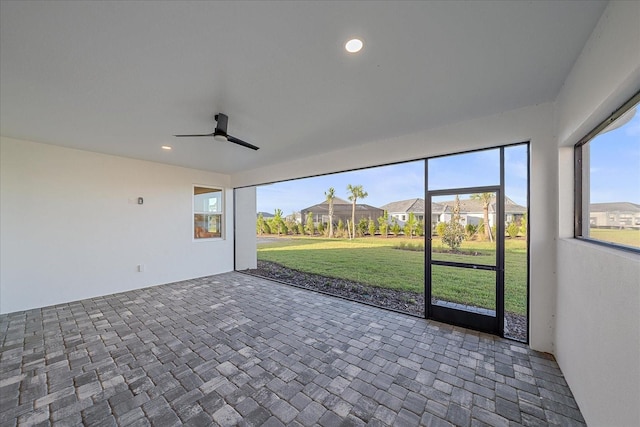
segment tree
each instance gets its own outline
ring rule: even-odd
[[[317,230],[320,235],[324,235],[324,226],[322,222],[319,222],[317,228]]]
[[[397,221],[398,220],[394,217],[392,217],[391,233],[392,232],[396,238],[399,234],[401,230],[401,228]]]
[[[417,225],[417,221],[414,213],[409,211],[409,215],[407,220],[405,223],[404,232],[406,237],[408,235],[412,240],[413,236],[413,235]]]
[[[383,216],[378,218],[379,228],[380,234],[383,235],[386,239],[388,236],[388,213],[385,209]]]
[[[298,234],[298,229],[296,220],[295,211],[294,214],[293,214],[286,218],[285,222],[286,230],[287,228],[287,233],[290,232],[293,234]]]
[[[460,203],[459,196],[456,194],[452,218],[450,222],[446,224],[442,238],[442,242],[449,246],[452,251],[457,251],[464,239],[465,233],[464,227],[460,223]]]
[[[484,224],[484,228],[485,236],[493,243],[493,238],[489,224],[489,207],[491,202],[493,198],[493,193],[481,193],[479,194],[472,194],[470,198],[473,200],[477,200],[482,202],[483,206]]]
[[[259,213],[256,224],[256,230],[258,235],[260,236],[263,234],[265,221],[262,213]]]
[[[355,211],[357,200],[366,198],[368,195],[368,193],[364,191],[362,185],[358,185],[354,186],[350,184],[347,187],[347,191],[351,194],[347,197],[352,203],[352,216],[351,220],[352,228],[352,235],[355,239]]]
[[[527,235],[528,223],[527,214],[526,212],[521,219],[520,222],[520,232],[525,238]]]
[[[357,232],[358,236],[363,237],[364,237],[367,231],[368,227],[368,220],[365,218],[361,218],[358,223],[357,226]]]
[[[329,228],[329,233],[328,237],[333,239],[334,235],[333,224],[333,220],[334,208],[333,203],[335,196],[335,188],[331,187],[324,193],[328,204]]]
[[[338,237],[343,237],[344,233],[345,227],[344,223],[342,219],[339,219],[337,226],[337,229]]]
[[[273,225],[271,228],[273,232],[274,227],[276,231],[278,236],[282,233],[285,227],[285,225],[283,221],[282,216],[283,215],[282,210],[276,208],[274,212],[274,216],[271,220]]]
[[[376,224],[374,220],[370,218],[369,217],[368,226],[368,231],[370,236],[373,237],[375,236],[376,230]]]
[[[315,234],[315,230],[313,218],[313,214],[312,212],[308,212],[306,219],[306,230],[308,234],[312,236]]]

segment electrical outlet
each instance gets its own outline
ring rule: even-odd
[[[140,272],[144,272],[145,270],[145,265],[143,264],[139,264],[137,267],[137,271]]]

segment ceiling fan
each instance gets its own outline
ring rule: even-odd
[[[217,123],[216,127],[213,133],[209,134],[198,134],[176,135],[173,136],[177,137],[212,137],[219,141],[226,141],[230,142],[255,150],[260,148],[249,143],[227,134],[228,116],[222,113],[215,114],[215,119]]]

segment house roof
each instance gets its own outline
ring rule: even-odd
[[[334,213],[340,213],[346,211],[351,212],[352,208],[352,203],[340,198],[336,197],[334,200]],[[309,211],[320,214],[321,213],[328,213],[328,203],[326,200],[318,204],[302,209],[301,212],[309,212]],[[361,204],[357,203],[355,207],[356,208],[356,212],[361,211],[373,211],[382,209],[366,204]]]
[[[460,199],[460,211],[463,213],[480,213],[484,211],[483,201],[472,199]],[[512,214],[523,214],[527,212],[527,208],[516,203],[508,197],[505,197],[505,212]],[[456,200],[452,200],[439,203],[446,206],[447,212],[452,212]],[[489,212],[493,214],[496,210],[495,196],[489,206]]]
[[[594,203],[590,204],[590,212],[625,212],[640,213],[640,204],[636,204],[631,202],[609,202],[605,203]]]
[[[390,213],[394,213],[398,212],[407,213],[411,212],[418,213],[425,213],[425,203],[424,199],[420,198],[415,198],[411,199],[393,202],[381,206],[381,209],[385,210]]]
[[[0,2],[0,120],[3,136],[228,174],[235,174],[372,143],[380,143],[460,122],[555,100],[569,72],[608,3],[603,0],[584,2],[484,2],[397,2]],[[173,138],[174,134],[207,134],[215,129],[214,114],[227,113],[229,134],[261,147],[257,152],[210,138]],[[353,35],[363,38],[365,48],[357,55],[346,54],[343,45]],[[170,153],[160,149],[161,144],[175,147]]]
[[[416,212],[423,213],[425,210],[425,200],[420,198],[411,199],[388,203],[380,208],[391,213],[403,213]],[[483,212],[483,204],[481,201],[472,199],[460,199],[460,208],[461,212],[470,213]],[[439,202],[432,202],[432,213],[452,212],[455,200]],[[505,197],[505,211],[508,213],[526,213],[526,207],[517,204],[511,198]],[[495,197],[489,207],[489,212],[495,212]]]
[[[421,198],[416,198],[412,199],[388,203],[380,208],[390,213],[407,213],[411,212],[424,214],[425,210],[425,200]],[[446,209],[446,205],[441,203],[436,202],[432,202],[432,213],[443,213]]]
[[[353,204],[351,202],[344,199],[338,197],[334,197],[333,202],[333,204],[334,206],[339,205],[349,205]],[[328,207],[328,201],[326,200],[319,204],[326,204]]]

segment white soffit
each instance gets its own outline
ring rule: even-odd
[[[500,1],[390,2],[26,2],[1,1],[0,9],[0,133],[4,136],[225,173],[233,173],[478,117],[553,100],[606,5],[606,1],[509,2]],[[211,138],[173,138],[174,133],[213,133],[217,111],[229,115],[229,134],[260,146],[257,152]],[[363,51],[349,55],[343,45],[353,36],[364,40]],[[173,151],[161,150],[161,145],[173,146]]]

